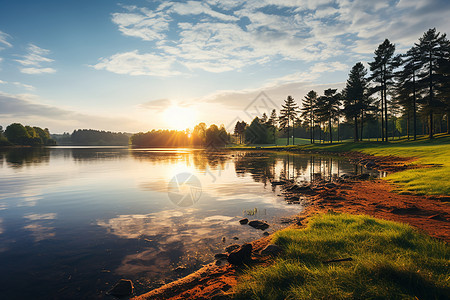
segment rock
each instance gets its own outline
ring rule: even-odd
[[[361,174],[356,177],[357,179],[362,180],[366,180],[370,178],[370,174],[364,173],[366,174]]]
[[[248,225],[254,228],[262,230],[266,230],[269,226],[267,223],[259,220],[253,220],[249,222]]]
[[[242,265],[251,261],[252,245],[247,243],[242,245],[239,249],[234,250],[229,254],[228,258],[228,262],[233,265]]]
[[[226,237],[222,237],[222,242],[225,243],[226,239]]]
[[[265,231],[266,232],[263,232],[264,237],[265,236],[269,236],[270,235],[269,232]]]
[[[274,244],[271,244],[267,246],[262,250],[261,250],[260,254],[263,256],[276,256],[282,252],[282,249],[278,246]]]
[[[286,183],[285,181],[271,181],[271,183],[273,186],[278,185],[282,185]]]
[[[329,188],[335,188],[337,185],[333,183],[328,183],[324,185],[326,186],[324,187]]]
[[[372,161],[368,161],[364,166],[365,168],[370,169],[371,169],[377,166],[377,165],[376,163]]]
[[[228,246],[225,248],[225,251],[228,253],[232,252],[232,251],[240,248],[240,245],[237,244],[233,244]]]
[[[309,185],[297,185],[295,184],[290,187],[286,189],[287,191],[294,192],[298,192],[307,191],[311,190],[311,186]]]
[[[246,225],[247,224],[249,220],[246,218],[239,220],[239,223],[242,225]]]
[[[437,215],[433,215],[427,218],[430,219],[441,221],[446,221],[448,220],[441,215],[439,214],[435,214]]]
[[[176,272],[182,272],[186,270],[188,268],[181,266],[179,266],[173,270]]]
[[[217,253],[219,254],[215,254],[214,257],[216,260],[221,259],[226,259],[228,258],[228,254],[224,253]]]
[[[124,297],[132,295],[134,289],[133,284],[131,280],[124,279],[120,279],[107,294],[117,297]]]

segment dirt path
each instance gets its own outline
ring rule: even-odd
[[[304,218],[302,227],[313,214],[326,212],[330,210],[354,214],[367,214],[379,218],[401,222],[409,224],[434,237],[450,242],[450,204],[447,197],[433,197],[413,195],[402,195],[392,192],[393,188],[390,184],[382,180],[371,180],[365,181],[349,180],[338,184],[331,188],[326,188],[311,196],[304,211],[299,217]],[[237,283],[238,269],[230,265],[220,266],[209,264],[198,271],[188,276],[133,299],[137,300],[152,299],[227,299],[225,294]],[[408,164],[413,160],[409,158],[383,157],[374,157],[358,153],[345,154],[360,163],[371,161],[376,163],[376,169],[391,172],[403,170],[412,167]],[[270,236],[253,242],[254,253],[258,253],[262,249],[270,242]],[[253,257],[255,263],[264,264],[269,262],[256,256]]]

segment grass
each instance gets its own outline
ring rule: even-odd
[[[345,151],[356,151],[377,156],[385,156],[414,157],[418,159],[413,164],[426,165],[429,167],[408,170],[391,174],[384,179],[394,183],[399,193],[411,193],[433,195],[450,195],[450,136],[442,134],[436,136],[433,140],[429,140],[424,137],[420,138],[416,141],[408,141],[404,139],[387,143],[368,142],[352,143],[338,143],[330,145],[323,144],[319,145],[308,145],[298,147],[303,150],[316,150],[342,152]]]
[[[270,267],[255,267],[247,270],[240,278],[233,294],[234,299],[448,299],[450,295],[450,247],[444,242],[439,241],[420,233],[408,225],[373,218],[366,216],[328,213],[313,217],[305,229],[288,229],[277,232],[272,240],[285,251]],[[351,257],[353,261],[326,264],[322,261],[333,259]]]

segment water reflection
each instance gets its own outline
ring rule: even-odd
[[[24,297],[36,299],[61,298],[102,298],[105,292],[118,278],[127,277],[135,282],[138,293],[157,285],[160,280],[172,280],[181,274],[173,271],[179,266],[187,267],[186,273],[212,260],[213,255],[231,243],[241,243],[261,237],[262,231],[238,224],[241,217],[264,219],[271,224],[269,231],[281,228],[280,218],[300,212],[302,207],[298,205],[288,205],[279,194],[279,187],[269,183],[281,180],[309,181],[319,179],[334,180],[343,174],[369,172],[344,160],[328,157],[282,153],[234,151],[212,152],[196,149],[136,149],[105,147],[53,147],[34,149],[14,149],[0,152],[0,277],[3,287],[0,292],[5,299],[13,299],[20,288]],[[176,175],[185,172],[193,174],[201,181],[202,192],[200,200],[189,207],[181,208],[170,202],[167,194],[169,181]],[[22,288],[22,282],[27,282],[27,288]]]

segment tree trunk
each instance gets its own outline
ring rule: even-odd
[[[381,93],[381,130],[382,136],[381,134],[382,142],[386,141],[385,140],[384,133],[384,90],[382,86]]]
[[[356,115],[355,114],[354,121],[354,142],[358,142],[358,119]]]
[[[320,143],[322,143],[322,127],[321,129],[322,125],[323,124],[319,123],[319,135]]]
[[[410,140],[410,129],[409,131],[410,123],[410,111],[408,107],[407,112],[407,125],[406,123],[407,127],[407,139]]]
[[[360,127],[361,127],[360,132],[361,130],[360,137],[360,141],[363,141],[363,123],[364,121],[363,116],[364,112],[362,110],[361,114],[361,118]]]
[[[293,128],[292,132],[293,136],[292,139],[292,145],[295,145],[295,122],[293,119]]]
[[[447,134],[450,134],[450,109],[448,109],[446,114],[447,116]]]
[[[385,133],[386,143],[388,140],[388,122],[387,105],[387,88],[386,71],[386,66],[384,66],[384,79],[383,77],[384,83],[384,101],[385,119]]]
[[[338,115],[337,124],[337,141],[340,142],[340,124],[339,117]]]
[[[429,114],[429,138],[432,139],[433,137],[433,112],[432,108],[433,94],[433,90],[432,85],[433,87],[432,80],[432,52],[430,48],[429,58],[430,60],[430,69],[429,73],[430,81],[429,91],[430,89],[429,106],[430,111]]]
[[[289,119],[288,117],[287,124],[287,145],[289,145]]]
[[[334,142],[332,140],[332,127],[331,116],[329,119],[329,131],[330,143]]]
[[[416,107],[416,96],[415,79],[415,72],[413,68],[413,127],[413,132],[414,138],[412,139],[416,140],[417,132],[417,124]]]

